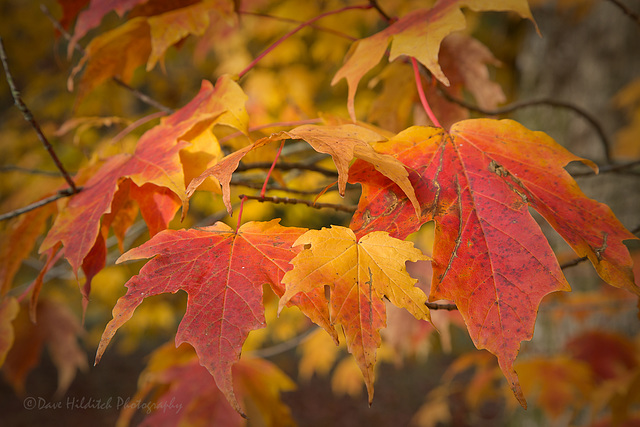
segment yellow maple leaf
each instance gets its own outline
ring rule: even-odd
[[[292,260],[293,269],[286,273],[282,280],[286,290],[280,301],[280,311],[295,294],[312,292],[320,287],[329,286],[331,290],[330,305],[331,322],[343,324],[348,351],[353,354],[364,376],[369,394],[369,402],[373,397],[374,369],[377,348],[381,345],[379,330],[386,326],[386,309],[383,301],[385,297],[396,306],[405,308],[418,319],[430,320],[429,311],[425,305],[427,298],[422,290],[414,286],[416,281],[406,272],[405,262],[430,259],[411,243],[390,237],[388,233],[380,231],[369,233],[358,240],[352,230],[344,227],[334,226],[320,230],[310,230],[296,240],[293,246],[310,245]]]

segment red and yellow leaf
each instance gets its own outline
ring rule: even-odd
[[[41,253],[49,249],[58,242],[63,242],[65,255],[75,274],[96,243],[101,227],[101,218],[106,214],[116,215],[119,207],[124,206],[127,199],[136,200],[152,234],[165,228],[180,206],[179,200],[186,200],[184,175],[186,165],[182,163],[181,153],[193,150],[190,141],[215,124],[229,124],[245,131],[247,123],[244,108],[245,97],[240,87],[227,76],[222,76],[214,88],[209,81],[204,81],[198,95],[187,105],[170,116],[162,119],[161,123],[147,132],[141,137],[133,154],[122,154],[111,157],[85,184],[82,191],[70,199],[66,207],[59,215],[40,248]],[[216,142],[208,150],[216,160],[219,149]],[[129,181],[132,188],[129,194]]]
[[[348,349],[354,356],[364,376],[371,403],[373,396],[374,370],[377,349],[381,342],[379,330],[386,326],[386,311],[383,298],[387,298],[396,306],[405,308],[418,319],[429,320],[429,312],[425,305],[427,299],[423,291],[414,286],[416,280],[410,277],[405,268],[406,261],[428,260],[412,243],[392,238],[385,232],[373,232],[359,239],[349,228],[334,226],[320,230],[310,230],[296,240],[295,246],[310,245],[310,249],[305,249],[293,259],[293,269],[286,273],[282,281],[286,286],[286,291],[280,301],[280,310],[294,295],[314,292],[327,286],[331,288],[330,311],[332,323],[341,323],[344,329]]]
[[[358,211],[354,216],[351,226],[360,237],[372,229],[388,229],[394,237],[403,238],[415,231],[425,222],[435,220],[434,272],[430,300],[446,299],[455,301],[476,346],[487,349],[495,354],[517,397],[525,405],[512,365],[522,341],[531,339],[538,306],[542,298],[550,292],[570,289],[555,257],[539,227],[528,211],[529,206],[535,209],[561,234],[580,256],[588,256],[601,276],[610,284],[640,294],[633,280],[630,254],[622,241],[636,238],[622,226],[608,207],[586,197],[563,167],[571,161],[580,161],[595,167],[591,162],[574,156],[543,133],[530,131],[513,121],[481,119],[458,122],[448,133],[441,129],[414,127],[399,134],[389,142],[375,145],[377,151],[394,155],[414,171],[410,175],[422,207],[423,217],[417,218],[400,190],[363,163],[353,164],[351,179],[364,185]]]
[[[236,233],[223,222],[200,229],[163,231],[141,246],[126,253],[117,261],[154,257],[127,284],[127,294],[119,299],[113,310],[114,317],[104,331],[96,357],[97,364],[116,330],[130,319],[135,309],[147,296],[183,290],[188,294],[187,310],[176,335],[176,346],[186,341],[195,348],[201,363],[213,376],[217,385],[235,409],[241,412],[234,395],[230,368],[239,358],[242,346],[249,332],[264,327],[263,283],[277,288],[295,253],[291,248],[293,243],[306,229],[281,227],[278,219],[263,223],[255,222],[245,223]],[[313,318],[328,318],[328,313],[304,313]],[[317,311],[322,311],[322,303],[308,304]]]
[[[204,367],[200,365],[193,348],[185,344],[177,348],[170,343],[161,347],[152,354],[151,359],[140,377],[138,390],[129,405],[122,410],[117,425],[122,426],[129,424],[136,410],[152,391],[153,400],[144,404],[148,408],[147,415],[141,425],[147,426],[166,425],[191,425],[246,426],[246,421],[231,406]],[[265,360],[257,358],[243,358],[233,366],[234,385],[238,393],[238,398],[246,402],[250,411],[248,415],[251,420],[265,426],[287,426],[294,425],[290,409],[281,400],[281,392],[295,389],[295,385],[291,379],[273,364]]]

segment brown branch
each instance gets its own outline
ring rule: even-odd
[[[57,194],[41,200],[24,207],[8,212],[4,214],[0,215],[0,221],[7,220],[18,216],[46,205],[55,201],[59,199],[71,196],[82,190],[82,187],[76,187],[75,192],[70,188],[63,190],[59,191]]]
[[[256,200],[260,202],[269,202],[277,204],[302,204],[312,208],[319,209],[327,208],[340,211],[351,213],[355,212],[357,206],[351,206],[327,203],[316,203],[307,200],[277,197],[270,197],[266,196],[262,197],[258,196],[240,195],[238,197],[242,199]]]
[[[640,25],[640,15],[639,15],[633,11],[627,6],[620,1],[618,0],[609,0],[609,1],[620,9],[621,9],[624,14],[625,14],[637,24]]]
[[[22,113],[24,118],[31,126],[35,131],[40,140],[71,189],[72,193],[76,193],[79,191],[74,182],[66,170],[49,142],[43,133],[39,125],[31,112],[21,98],[20,93],[16,86],[9,68],[8,61],[1,36],[0,38],[0,59],[3,65],[7,81],[15,104]]]
[[[307,195],[314,195],[318,194],[326,188],[322,188],[314,190],[299,190],[286,188],[278,186],[267,186],[267,190],[272,191],[281,191],[290,193],[294,194]],[[262,183],[258,183],[247,181],[236,180],[232,180],[229,185],[236,186],[241,186],[249,188],[258,190],[262,189],[263,185]]]
[[[0,166],[0,172],[19,172],[27,174],[61,177],[60,173],[58,172],[41,170],[25,168],[19,166],[9,165]]]
[[[425,305],[431,310],[445,310],[449,311],[458,310],[457,306],[455,304],[451,303],[442,303],[426,302]]]
[[[452,96],[439,86],[440,92],[448,101],[459,105],[471,111],[486,115],[503,115],[524,108],[540,105],[548,105],[554,107],[569,109],[584,118],[595,130],[598,135],[602,145],[607,163],[612,163],[611,152],[611,145],[602,127],[594,117],[583,109],[571,103],[547,98],[517,102],[492,110],[488,110],[458,99]]]
[[[276,169],[283,170],[292,170],[296,169],[301,170],[311,171],[320,173],[328,177],[334,178],[337,177],[337,172],[314,165],[308,165],[300,163],[290,163],[282,162],[277,164],[276,165]],[[252,163],[240,164],[236,170],[236,172],[245,171],[252,169],[266,169],[271,168],[272,162],[256,162]]]
[[[114,76],[110,79],[118,85],[128,90],[137,98],[148,105],[165,112],[168,114],[172,114],[175,110],[164,105],[145,94],[130,86],[120,79]],[[67,41],[71,41],[71,36],[51,13],[45,5],[41,4],[41,10],[54,26],[63,36]],[[86,51],[83,47],[76,43],[74,48],[83,55],[86,55]]]
[[[628,163],[622,164],[604,165],[599,167],[599,173],[623,173],[631,175],[640,175],[640,172],[632,171],[627,171],[625,170],[640,165],[640,160],[639,160]],[[597,174],[592,170],[586,172],[582,172],[570,173],[574,177],[591,176]]]
[[[369,0],[369,4],[389,23],[391,23],[395,20],[387,14],[380,6],[377,1],[378,0]]]

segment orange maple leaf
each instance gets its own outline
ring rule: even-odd
[[[409,13],[385,29],[371,36],[354,42],[349,51],[345,63],[338,71],[331,82],[335,84],[344,77],[348,82],[348,108],[351,118],[355,121],[354,99],[358,84],[364,75],[379,63],[386,51],[387,47],[391,42],[389,60],[392,61],[402,55],[413,57],[420,62],[439,80],[448,86],[449,81],[442,71],[438,62],[438,54],[441,42],[447,35],[465,28],[466,24],[461,8],[467,7],[475,11],[514,11],[524,18],[533,19],[526,0],[516,0],[509,2],[497,0],[440,0],[431,9],[420,9]]]
[[[106,255],[105,239],[111,226],[120,242],[137,214],[133,200],[137,203],[152,236],[165,228],[180,207],[180,200],[186,200],[185,187],[185,175],[199,174],[203,168],[218,160],[219,147],[214,139],[208,149],[191,142],[217,124],[226,124],[246,132],[248,119],[244,106],[245,96],[239,86],[227,76],[221,76],[214,87],[209,81],[203,81],[199,94],[189,104],[167,117],[141,137],[133,154],[119,154],[108,159],[85,183],[81,192],[70,198],[65,208],[61,210],[39,249],[40,254],[46,252],[60,242],[64,245],[64,253],[75,275],[81,266],[87,277],[83,291],[85,310],[92,277],[104,267]],[[195,166],[188,154],[194,151],[211,161],[195,171],[189,169]]]

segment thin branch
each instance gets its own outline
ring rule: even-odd
[[[162,104],[145,94],[130,86],[120,79],[114,76],[110,79],[118,85],[128,90],[137,98],[144,103],[171,115],[175,110]],[[41,4],[41,10],[54,26],[63,36],[67,41],[71,41],[71,36],[51,13],[45,4]],[[87,55],[84,48],[78,44],[75,44],[75,49],[83,55]]]
[[[247,353],[251,356],[256,357],[266,358],[271,357],[277,355],[294,348],[301,344],[311,337],[312,333],[319,329],[315,325],[298,335],[288,340],[274,345],[270,347],[263,348]]]
[[[288,18],[280,17],[263,13],[244,11],[238,11],[239,14],[267,18],[284,22],[299,24],[303,23],[303,21]],[[339,37],[347,39],[351,41],[355,41],[358,39],[345,33],[326,27],[310,24],[309,27],[314,29],[335,35]]]
[[[277,197],[272,197],[266,196],[262,197],[258,196],[243,195],[239,195],[238,198],[245,199],[256,200],[262,203],[265,202],[269,202],[277,204],[302,204],[312,208],[319,209],[327,208],[344,212],[353,213],[358,208],[355,206],[351,206],[327,203],[316,203],[307,200]]]
[[[10,165],[6,165],[4,166],[0,166],[0,172],[19,172],[27,174],[36,175],[52,176],[57,177],[61,177],[61,174],[58,172],[33,169],[26,168],[18,166]]]
[[[540,105],[547,105],[571,110],[581,116],[593,126],[601,141],[607,163],[613,163],[611,157],[611,145],[602,127],[594,117],[583,109],[571,103],[547,98],[525,101],[517,102],[492,110],[483,109],[477,106],[455,98],[440,87],[440,93],[449,101],[459,105],[469,110],[486,115],[503,115],[524,108]]]
[[[630,171],[626,171],[626,170],[634,167],[640,165],[640,160],[639,160],[628,163],[622,164],[607,165],[599,166],[599,173],[624,173],[632,175],[640,175],[640,172]],[[588,170],[590,171],[571,173],[572,177],[592,176],[597,174],[592,170]]]
[[[51,196],[29,205],[4,214],[0,215],[0,221],[7,220],[18,216],[53,202],[59,199],[71,196],[82,190],[82,187],[76,187],[75,191],[69,188],[64,190],[59,191],[56,195]]]
[[[247,73],[263,58],[283,42],[302,29],[327,16],[344,12],[350,10],[360,9],[365,10],[373,8],[370,4],[365,5],[358,5],[348,6],[335,10],[326,12],[316,16],[308,21],[304,22],[283,36],[258,55],[247,67],[239,73],[238,78],[239,80]]]
[[[627,6],[620,1],[618,0],[609,0],[609,1],[623,11],[624,15],[625,14],[637,24],[640,25],[640,15],[639,15],[633,11]]]
[[[15,84],[9,68],[8,61],[1,36],[0,39],[0,59],[3,65],[7,81],[15,104],[22,113],[24,118],[32,127],[40,140],[71,189],[72,193],[77,193],[78,191],[75,184],[59,159],[53,148],[43,133],[39,125],[31,112],[22,100],[19,92]]]
[[[377,1],[378,0],[369,0],[369,4],[389,23],[391,23],[395,20],[387,14],[380,6]]]
[[[577,258],[566,262],[560,265],[560,268],[563,269],[575,266],[589,259],[586,256],[585,257]]]
[[[325,176],[333,178],[337,177],[337,172],[314,165],[308,165],[301,163],[290,163],[282,162],[277,164],[275,168],[281,170],[292,170],[296,169],[317,172]],[[271,167],[272,163],[270,162],[257,162],[253,163],[240,164],[235,171],[238,172],[245,171],[253,169],[267,169]]]
[[[451,303],[440,303],[426,302],[425,305],[431,310],[445,310],[449,311],[458,310],[457,306],[455,304]]]
[[[270,185],[266,187],[268,191],[279,191],[286,192],[294,194],[307,195],[315,195],[322,191],[327,189],[323,188],[313,190],[303,190],[291,189],[278,186]],[[262,188],[263,184],[248,181],[236,180],[232,180],[229,185],[236,186],[242,186],[248,188],[259,190]]]

